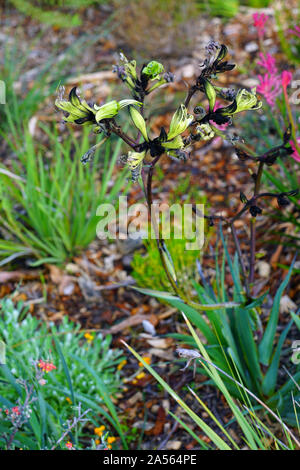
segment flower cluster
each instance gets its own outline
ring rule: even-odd
[[[56,106],[66,114],[65,121],[83,125],[94,125],[95,132],[102,131],[108,136],[113,132],[120,137],[131,147],[127,155],[122,157],[122,161],[126,163],[131,172],[132,181],[139,181],[146,157],[158,158],[165,153],[171,157],[186,160],[189,146],[193,140],[209,140],[221,130],[214,126],[224,126],[230,123],[232,116],[243,111],[260,109],[262,103],[258,99],[254,90],[249,91],[245,89],[235,90],[222,88],[214,85],[213,80],[219,74],[232,70],[236,66],[226,61],[227,47],[211,40],[206,49],[206,58],[201,66],[202,70],[197,79],[196,84],[192,92],[199,90],[206,95],[209,105],[208,111],[200,114],[195,111],[195,115],[189,113],[185,104],[180,104],[172,117],[168,131],[162,126],[159,135],[152,136],[144,115],[144,98],[155,89],[173,80],[173,75],[165,70],[162,64],[154,60],[142,66],[139,72],[135,60],[129,60],[121,53],[120,64],[115,66],[114,70],[122,81],[130,88],[133,98],[119,101],[113,100],[100,106],[88,103],[80,99],[74,87],[70,92],[68,100],[64,100],[61,95],[56,101]],[[115,119],[121,109],[128,107],[131,120],[138,132],[138,137],[134,139],[123,132],[120,126],[116,123]],[[231,102],[226,106],[216,106],[216,97]],[[83,161],[87,161],[93,155],[96,145],[83,156]],[[196,134],[183,135],[186,131],[190,130],[196,125]]]
[[[258,75],[259,83],[257,87],[257,92],[263,96],[268,104],[274,109],[276,99],[282,92],[282,90],[286,90],[292,79],[292,75],[290,71],[285,70],[280,74],[276,65],[276,59],[269,53],[263,54],[265,53],[260,52],[257,64],[261,66],[266,72],[262,75]],[[258,30],[259,36],[263,36],[264,26],[268,18],[267,15],[255,13],[253,16],[254,20],[254,24]]]
[[[13,425],[17,423],[20,424],[27,421],[30,417],[32,412],[32,409],[28,406],[21,406],[17,405],[7,409],[1,409],[0,407],[0,413],[3,412],[6,417]]]
[[[99,437],[101,438],[101,442],[99,438],[94,441],[98,448],[100,445],[103,450],[109,450],[112,448],[112,444],[116,441],[116,437],[108,435],[108,432],[105,432],[105,426],[103,425],[99,427],[94,429],[94,433]]]
[[[76,87],[72,88],[69,94],[68,100],[63,99],[64,88],[62,86],[59,91],[60,96],[56,99],[55,103],[56,107],[62,110],[65,114],[64,121],[81,125],[95,125],[94,130],[96,132],[103,129],[102,124],[107,120],[113,119],[119,112],[123,108],[130,105],[136,105],[140,106],[142,104],[132,99],[123,100],[119,101],[113,100],[104,104],[101,107],[95,104],[89,105],[85,100],[81,100],[76,91]]]
[[[139,99],[143,101],[144,97],[159,87],[174,80],[173,74],[169,72],[165,72],[163,65],[156,61],[152,61],[143,66],[139,74],[138,73],[135,60],[129,61],[122,52],[120,55],[120,63],[113,68],[113,70],[118,76],[129,88],[134,98]],[[154,81],[157,83],[152,84]]]
[[[38,367],[43,371],[47,373],[51,372],[52,370],[57,369],[55,365],[52,363],[47,361],[41,360],[39,360],[38,363]]]
[[[294,160],[300,163],[300,154],[295,144],[292,140],[289,141],[290,145],[293,151],[293,153],[291,155]],[[299,138],[298,136],[297,141],[300,148],[300,137]]]
[[[288,32],[292,35],[296,36],[296,37],[300,38],[300,25],[297,25],[293,28],[295,29],[289,29]]]
[[[159,156],[165,153],[176,157],[185,145],[181,135],[190,125],[193,121],[194,117],[188,113],[186,108],[182,103],[173,115],[169,128],[167,133],[164,128],[162,128],[159,136],[153,139],[149,138],[145,120],[142,115],[137,109],[130,107],[130,114],[134,125],[140,132],[145,142],[139,146],[139,151],[129,151],[128,155],[123,159],[127,164],[131,172],[133,181],[137,181],[140,176],[144,159],[148,151],[152,157]]]
[[[94,336],[91,334],[87,332],[84,335],[84,337],[87,341],[88,344],[92,343],[93,339],[94,341]]]
[[[254,27],[256,28],[259,38],[263,38],[263,37],[265,33],[265,25],[267,21],[268,17],[264,14],[266,13],[261,13],[255,12],[253,15]]]

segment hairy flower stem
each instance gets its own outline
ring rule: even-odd
[[[197,86],[195,85],[190,87],[184,103],[185,107],[187,108],[189,104],[191,99],[197,90]]]
[[[152,207],[153,202],[152,191],[152,187],[153,175],[155,166],[161,157],[161,155],[155,157],[150,166],[148,173],[147,180],[144,184],[146,198],[151,222],[153,226],[154,231],[157,245],[160,257],[164,270],[171,285],[175,292],[180,296],[181,294],[177,286],[168,269],[164,258],[162,244],[162,240],[159,226],[157,224],[156,218],[153,214]]]
[[[199,310],[199,305],[187,298],[187,297],[178,286],[170,273],[164,256],[163,241],[160,231],[160,227],[157,223],[156,217],[153,213],[152,208],[153,201],[152,192],[152,187],[153,175],[155,167],[162,155],[157,155],[153,160],[151,164],[149,169],[147,179],[144,173],[142,173],[143,182],[146,199],[147,200],[148,210],[153,227],[155,235],[158,250],[162,265],[168,279],[175,293],[185,302],[192,307]]]
[[[128,145],[133,149],[135,149],[137,145],[137,143],[132,140],[128,135],[123,132],[119,126],[118,127],[116,123],[113,123],[111,129],[111,131],[119,137]]]
[[[249,284],[252,285],[254,281],[255,263],[256,238],[256,229],[255,222],[256,224],[256,219],[254,216],[251,220],[250,225],[250,259],[249,280]],[[259,165],[258,170],[255,181],[254,196],[254,197],[258,196],[259,191],[261,182],[262,174],[263,174],[264,162],[260,162]]]

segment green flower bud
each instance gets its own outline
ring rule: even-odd
[[[146,125],[145,121],[143,117],[137,109],[132,106],[130,106],[129,110],[132,120],[134,124],[141,133],[145,140],[148,141],[149,141],[149,139],[147,133]]]
[[[95,111],[89,106],[85,100],[81,100],[76,93],[76,86],[69,92],[69,101],[65,100],[61,98],[56,99],[55,103],[56,107],[62,110],[66,113],[65,122],[70,122],[78,124],[88,125],[95,124]],[[65,90],[62,87],[60,90],[61,91]]]
[[[143,68],[142,73],[147,76],[150,80],[158,80],[162,77],[159,76],[164,72],[164,68],[162,64],[158,62],[154,61],[151,61]]]
[[[133,89],[135,88],[135,84],[131,77],[129,76],[126,77],[126,82],[129,87],[129,88]]]
[[[138,106],[142,106],[142,103],[136,100],[132,99],[127,99],[119,101],[120,110],[127,106],[131,106],[134,105]]]
[[[222,44],[220,48],[220,50],[216,58],[216,60],[218,63],[222,61],[225,57],[226,56],[228,51],[227,47],[223,44]]]
[[[205,93],[208,99],[209,103],[209,108],[210,112],[212,112],[214,108],[216,100],[216,92],[213,85],[208,81],[209,80],[204,79],[204,85]]]
[[[136,61],[135,60],[129,61],[123,53],[121,53],[120,56],[120,60],[125,69],[125,72],[135,80],[137,79],[136,65]]]
[[[172,118],[170,125],[169,132],[167,136],[167,137],[169,141],[184,132],[194,119],[192,115],[188,115],[186,107],[182,104],[176,111]]]
[[[97,123],[104,119],[114,118],[113,117],[118,114],[119,110],[127,106],[132,105],[141,105],[141,103],[135,100],[131,99],[126,99],[128,100],[121,100],[119,103],[115,100],[108,102],[101,106],[94,105],[95,111],[96,109],[96,119]]]
[[[127,164],[131,172],[132,180],[134,182],[136,182],[140,176],[142,167],[143,160],[146,154],[146,151],[141,152],[137,152],[129,151],[128,154],[127,160]]]
[[[113,118],[116,114],[117,116],[119,109],[120,111],[120,106],[118,102],[115,100],[108,102],[101,106],[94,105],[95,108],[97,112],[96,113],[96,120],[98,124],[101,120],[106,119]]]
[[[202,140],[209,140],[213,138],[215,134],[215,133],[210,125],[211,124],[205,123],[207,124],[202,124],[197,126],[196,129],[197,133],[200,133],[202,137]]]

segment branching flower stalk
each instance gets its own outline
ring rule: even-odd
[[[138,72],[135,60],[129,61],[122,53],[119,64],[113,68],[120,79],[130,90],[131,98],[118,101],[114,100],[99,106],[80,99],[74,87],[71,91],[68,100],[63,99],[62,92],[54,104],[65,113],[65,121],[82,125],[91,125],[96,133],[104,133],[105,139],[114,133],[126,143],[130,149],[127,155],[120,157],[130,170],[133,182],[139,182],[144,190],[150,219],[153,227],[162,264],[173,291],[184,301],[196,308],[198,304],[189,299],[178,284],[172,260],[162,237],[160,225],[152,211],[153,202],[152,187],[155,168],[159,163],[162,156],[166,154],[173,160],[186,161],[195,142],[208,141],[218,136],[230,141],[234,147],[238,158],[242,161],[248,160],[258,164],[258,170],[252,177],[254,181],[253,197],[247,198],[242,192],[239,197],[244,206],[237,214],[230,218],[217,215],[203,215],[212,226],[217,221],[230,227],[240,262],[247,297],[251,298],[252,287],[254,280],[256,240],[256,217],[263,212],[258,204],[261,199],[270,197],[276,198],[279,206],[286,206],[289,202],[288,198],[294,196],[298,193],[297,189],[282,193],[268,193],[260,192],[264,166],[273,165],[278,158],[291,154],[294,150],[290,148],[291,126],[285,131],[282,144],[267,150],[261,155],[257,155],[240,139],[235,138],[230,132],[230,127],[236,114],[245,111],[254,111],[262,108],[262,103],[256,95],[255,90],[223,88],[214,83],[219,74],[231,71],[236,66],[226,61],[227,47],[211,41],[206,48],[206,58],[200,66],[201,72],[189,89],[184,103],[179,106],[172,117],[168,130],[162,127],[158,136],[152,135],[144,112],[148,110],[146,99],[152,92],[174,80],[174,76],[170,72],[166,72],[163,65],[155,60],[143,65]],[[243,256],[234,223],[247,212],[251,213],[248,268],[244,263]],[[137,135],[133,137],[126,133],[117,122],[118,115],[126,109],[129,111],[129,117],[137,131]],[[188,110],[192,99],[200,92],[209,103],[206,109],[200,105],[195,106],[191,114]],[[82,156],[82,162],[90,161],[99,143]],[[226,103],[220,106],[216,99]]]

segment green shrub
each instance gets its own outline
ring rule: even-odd
[[[156,244],[156,240],[149,239],[144,242],[146,253],[136,252],[135,251],[131,265],[133,269],[132,276],[136,281],[138,286],[144,288],[150,288],[156,290],[165,290],[169,288],[169,282],[165,272],[162,268],[159,253]],[[192,282],[197,276],[197,270],[196,261],[199,257],[199,250],[186,250],[187,239],[171,239],[166,242],[167,248],[174,263],[174,267],[178,277],[178,282],[190,293],[194,290]]]
[[[84,166],[79,159],[89,149],[88,134],[84,132],[80,141],[71,134],[62,144],[54,130],[43,127],[49,138],[53,149],[51,161],[44,158],[45,151],[40,145],[35,143],[27,129],[23,132],[24,146],[15,148],[18,159],[14,164],[14,171],[0,164],[1,181],[0,186],[1,201],[0,206],[1,233],[0,246],[0,256],[2,264],[21,256],[30,256],[33,265],[48,262],[61,264],[87,246],[96,236],[96,227],[98,220],[95,212],[100,203],[113,203],[126,182],[127,170],[123,168],[117,176],[113,188],[109,187],[112,174],[121,146],[119,141],[111,154],[109,143],[97,151],[92,165]],[[97,140],[101,141],[101,134]],[[99,182],[99,171],[101,175]]]
[[[280,300],[289,281],[293,266],[291,266],[289,272],[279,287],[274,298],[272,307],[267,316],[268,320],[264,327],[260,314],[261,307],[268,293],[266,292],[256,299],[248,299],[243,289],[237,253],[233,261],[228,252],[226,243],[221,232],[225,253],[220,270],[218,259],[216,259],[216,277],[212,285],[202,277],[201,284],[193,283],[199,297],[199,303],[192,306],[188,305],[177,298],[164,292],[160,294],[155,292],[151,295],[161,298],[185,314],[192,324],[197,327],[206,340],[205,346],[214,364],[240,382],[258,397],[264,400],[272,409],[277,410],[287,423],[295,425],[300,416],[300,409],[296,419],[291,393],[297,401],[300,397],[300,392],[296,384],[300,377],[300,365],[292,365],[294,381],[288,377],[284,385],[279,386],[278,379],[279,368],[285,342],[294,320],[298,325],[299,321],[295,313],[292,313],[292,317],[279,336],[277,334]],[[226,385],[232,395],[240,399],[241,389],[225,378]],[[225,282],[226,264],[230,272],[233,282],[233,292],[231,293]],[[188,336],[173,334],[172,336],[186,344],[191,344]]]
[[[80,8],[85,8],[92,4],[103,3],[103,1],[87,0],[68,0],[60,1],[46,0],[37,2],[33,0],[9,0],[11,4],[23,14],[43,23],[53,26],[57,26],[63,28],[67,28],[80,26],[82,22],[80,15],[76,12]]]
[[[186,364],[183,370],[194,363],[194,372],[197,364],[201,365],[205,373],[222,394],[233,415],[231,422],[224,425],[220,419],[206,404],[198,395],[194,387],[189,387],[189,391],[192,396],[193,401],[192,405],[181,398],[179,392],[174,390],[155,369],[148,364],[132,347],[124,343],[137,360],[151,373],[158,383],[176,402],[182,411],[186,413],[199,430],[205,434],[209,440],[205,439],[187,425],[177,413],[168,412],[198,444],[201,450],[248,450],[294,450],[299,449],[300,443],[296,434],[286,425],[281,416],[273,411],[238,380],[225,372],[212,361],[211,350],[207,349],[199,337],[198,333],[193,327],[187,317],[183,315],[190,334],[187,338],[190,338],[195,349],[188,349],[178,348],[177,352]],[[227,383],[234,384],[240,392],[238,401],[233,398]],[[203,418],[203,414],[195,411],[200,406],[214,423],[214,427],[209,425]],[[272,423],[264,419],[263,413],[268,415],[277,422],[275,430]],[[234,422],[238,427],[238,432],[231,433],[230,426]],[[250,402],[259,403],[259,410]],[[281,434],[285,437],[282,440]],[[299,433],[299,423],[297,423]]]
[[[111,399],[121,387],[121,381],[117,366],[123,358],[121,350],[111,348],[111,336],[102,337],[100,333],[85,337],[85,332],[80,330],[80,326],[71,322],[65,316],[60,326],[48,325],[27,313],[20,302],[15,306],[10,298],[1,301],[0,312],[0,325],[1,337],[6,345],[6,364],[0,367],[0,401],[2,409],[10,410],[15,406],[23,407],[27,396],[26,389],[33,386],[32,396],[34,399],[30,405],[31,415],[14,437],[13,447],[34,450],[51,448],[58,440],[65,430],[67,421],[75,414],[76,408],[80,405],[82,412],[90,410],[86,416],[90,426],[79,424],[75,433],[69,433],[66,440],[72,440],[77,449],[89,446],[93,436],[93,428],[98,427],[105,422],[112,430],[120,435],[126,448],[126,444],[115,408]],[[0,421],[0,448],[5,448],[6,441],[3,435],[9,436],[14,426],[3,415]],[[57,368],[43,375],[42,382],[36,371],[40,371],[38,364],[41,360],[51,363]],[[58,446],[64,448],[65,440]]]

